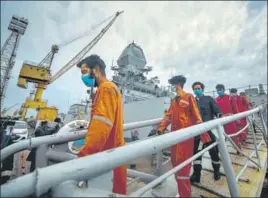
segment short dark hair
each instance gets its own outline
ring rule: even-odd
[[[225,91],[225,86],[222,84],[217,84],[216,87],[216,89],[224,89]]]
[[[242,96],[245,96],[246,95],[245,92],[240,92],[241,97]]]
[[[54,121],[54,122],[61,123],[61,118],[56,118]]]
[[[192,84],[192,88],[193,90],[196,85],[200,85],[203,91],[205,87],[204,84],[198,81],[199,82],[195,82]]]
[[[98,67],[103,75],[105,75],[105,72],[106,66],[104,62],[100,57],[101,56],[99,56],[95,54],[91,55],[87,57],[80,61],[77,65],[78,68],[81,68],[82,64],[86,64],[90,69],[92,69],[96,67]]]
[[[48,124],[48,121],[41,121],[40,125],[42,126]]]
[[[230,93],[237,93],[237,89],[235,88],[231,88],[230,91]]]
[[[175,76],[168,80],[169,84],[173,85],[178,84],[182,87],[183,87],[186,81],[186,78],[182,75],[178,75],[176,76]]]

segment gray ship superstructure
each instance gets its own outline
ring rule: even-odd
[[[122,92],[124,97],[124,103],[126,104],[135,101],[150,99],[158,97],[166,97],[171,95],[167,87],[159,87],[159,81],[158,76],[147,79],[146,75],[152,71],[152,66],[147,66],[147,61],[144,53],[141,47],[133,42],[126,47],[121,54],[117,61],[118,66],[113,66],[110,68],[114,71],[114,75],[112,81],[118,85]]]

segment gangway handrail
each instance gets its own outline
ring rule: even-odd
[[[72,180],[81,181],[96,177],[112,169],[135,159],[155,153],[160,152],[164,149],[181,142],[194,137],[212,129],[217,127],[219,138],[219,149],[221,154],[223,166],[226,171],[227,180],[231,196],[239,196],[238,188],[235,179],[234,171],[231,167],[231,162],[224,139],[224,130],[219,127],[220,126],[261,111],[264,108],[260,106],[254,109],[244,112],[203,123],[186,128],[178,130],[172,133],[168,133],[163,135],[141,141],[121,147],[92,155],[42,168],[37,168],[34,172],[13,180],[6,184],[2,185],[1,190],[2,197],[16,197],[29,196],[35,194],[39,196],[43,194],[53,187],[67,180]]]
[[[31,138],[26,140],[22,140],[9,146],[2,149],[0,155],[1,153],[1,162],[9,156],[22,150],[35,148],[41,145],[42,144],[55,144],[78,140],[84,138],[87,132],[86,128],[83,130],[77,130],[73,132],[69,132],[68,134],[61,135],[63,134],[56,134],[48,136]],[[124,131],[130,130],[132,129],[145,127],[159,124],[161,122],[162,118],[157,118],[159,119],[155,119],[149,120],[136,122],[132,123],[124,124]],[[245,112],[241,113],[235,114],[235,116],[242,115],[241,118],[246,117],[247,115],[244,116]],[[259,108],[264,108],[261,106],[253,109],[257,112]],[[227,121],[229,122],[224,122],[223,125],[227,123],[232,121]],[[216,120],[220,120],[224,118],[220,118]]]
[[[259,168],[261,168],[260,159],[258,153],[258,149],[256,144],[256,140],[255,133],[253,133],[254,143],[254,148],[256,155],[258,159],[258,163],[251,159],[251,157],[246,155],[235,143],[232,139],[232,137],[238,136],[239,135],[246,129],[250,126],[250,124],[252,125],[254,121],[253,122],[254,117],[254,113],[253,116],[252,120],[247,117],[248,121],[248,122],[245,127],[244,127],[238,131],[238,132],[234,134],[228,135],[224,132],[224,136],[226,137],[226,141],[227,139],[232,145],[236,151],[237,151],[245,157],[250,161],[254,163]],[[265,136],[264,137],[265,139]]]
[[[238,148],[238,147],[230,137],[224,133],[224,137],[225,136],[228,141],[229,139],[229,141],[236,150],[245,157],[249,160],[253,162],[254,164],[258,166],[258,168],[262,168],[261,167],[260,163],[258,163],[253,160],[245,154],[244,154],[240,148]]]
[[[26,140],[22,140],[4,148],[1,151],[1,162],[9,156],[22,150],[35,148],[41,145],[42,144],[49,144],[47,145],[62,143],[78,140],[84,138],[88,130],[84,129],[82,130],[78,130],[71,132],[67,134],[57,134],[46,136],[31,138]],[[159,119],[155,119],[137,122],[132,123],[124,124],[124,131],[130,130],[132,129],[146,127],[155,125],[159,124],[162,119],[163,118],[157,118]]]
[[[177,166],[167,172],[151,182],[142,188],[135,192],[131,194],[131,197],[137,197],[142,195],[147,191],[161,183],[165,180],[170,176],[180,170],[185,166],[193,161],[204,154],[206,152],[217,145],[218,143],[219,142],[214,142],[214,143],[210,145],[190,158],[189,158]]]
[[[236,178],[236,180],[237,182],[242,175],[248,166],[248,165],[250,161],[248,158],[247,160],[243,167],[237,175]],[[249,157],[251,159],[254,155],[256,153],[254,150]],[[262,141],[257,145],[257,149],[259,149],[262,144],[263,141]]]
[[[249,123],[247,123],[246,126],[239,130],[237,133],[228,135],[230,137],[234,137],[240,135],[243,131],[249,127]]]

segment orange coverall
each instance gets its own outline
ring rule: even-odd
[[[165,115],[159,126],[158,131],[162,134],[169,124],[171,124],[171,132],[173,132],[183,128],[189,127],[195,124],[201,123],[202,121],[196,102],[193,95],[183,92],[183,93],[179,99],[173,99],[170,107],[168,111]],[[173,167],[177,166],[184,161],[193,156],[194,138],[190,138],[171,147],[171,162]],[[191,166],[191,162],[175,174],[175,178],[177,183],[178,190],[180,197],[191,197],[191,187],[189,178]],[[207,133],[203,133],[201,136],[201,140],[205,143],[212,141]]]
[[[240,112],[242,112],[246,111],[250,109],[250,104],[248,98],[245,96],[240,96],[240,102],[238,107]],[[245,129],[241,134],[240,139],[241,137],[241,141],[245,141],[247,139],[247,135],[248,129]],[[241,124],[241,128],[243,128],[247,125],[247,121],[246,117],[244,118],[243,118],[240,120]]]
[[[222,97],[220,97],[220,96],[216,98],[216,102],[218,105],[221,111],[223,112],[224,116],[227,116],[235,114],[240,112],[239,111],[235,99],[231,96],[226,94]],[[234,134],[238,132],[237,125],[235,121],[224,125],[224,129],[227,135]],[[240,139],[238,136],[235,136],[231,138],[233,139],[233,140],[238,147],[241,148]]]
[[[113,83],[107,80],[101,83],[98,89],[93,102],[91,113],[91,119],[90,123],[88,127],[88,132],[85,138],[85,144],[78,154],[78,157],[86,156],[125,145],[124,135],[123,130],[123,114],[121,96],[120,92],[117,86]],[[116,193],[126,195],[127,187],[127,169],[125,165],[113,169],[113,193]]]

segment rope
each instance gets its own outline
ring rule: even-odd
[[[59,48],[66,46],[71,43],[72,43],[77,40],[85,36],[90,32],[94,31],[96,29],[104,23],[114,16],[115,15],[112,15],[110,16],[101,22],[95,25],[92,25],[94,26],[90,29],[86,31],[80,35],[58,46],[61,47]]]

